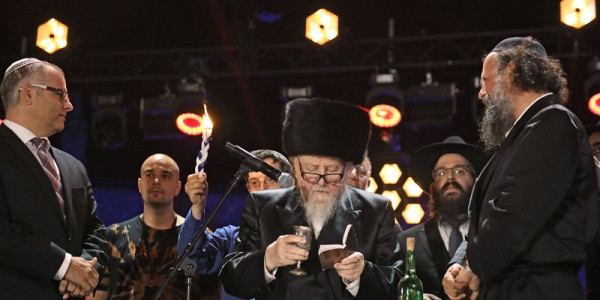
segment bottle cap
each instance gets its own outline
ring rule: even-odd
[[[415,238],[413,237],[409,237],[406,239],[406,243],[407,251],[412,251],[414,250]]]

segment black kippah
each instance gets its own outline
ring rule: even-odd
[[[545,48],[538,42],[530,38],[520,37],[511,37],[503,40],[494,47],[491,52],[497,52],[508,49],[517,47],[522,46],[529,49],[534,51],[543,56],[547,56]]]

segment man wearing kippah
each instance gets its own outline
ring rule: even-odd
[[[479,95],[486,108],[480,127],[480,136],[488,150],[495,153],[483,170],[474,186],[469,206],[470,224],[468,239],[458,251],[453,260],[463,263],[451,265],[442,282],[446,292],[452,299],[476,298],[483,299],[584,299],[583,291],[576,275],[586,257],[585,247],[592,241],[598,228],[599,201],[594,164],[584,127],[578,118],[562,105],[567,101],[566,76],[558,60],[548,56],[543,46],[532,38],[513,37],[503,40],[485,57],[481,77],[483,82]]]
[[[220,275],[227,292],[240,298],[278,299],[396,299],[396,287],[401,275],[401,254],[394,227],[393,210],[389,201],[384,197],[347,186],[345,182],[354,165],[362,163],[370,134],[370,123],[368,113],[360,107],[343,102],[324,99],[296,99],[286,105],[282,134],[282,145],[292,164],[296,187],[250,193],[242,218],[239,235],[234,252],[227,256]],[[320,260],[318,252],[321,245],[342,244],[345,232],[354,232],[348,234],[347,245],[354,244],[353,251],[334,260],[331,266]],[[297,224],[312,227],[312,232],[308,238],[294,235],[294,228]],[[297,266],[299,260],[307,275],[299,276],[289,273]],[[294,244],[303,243],[312,238],[310,250],[304,250]]]
[[[33,58],[26,58],[13,63],[5,72],[0,89],[7,120],[0,125],[0,299],[65,299],[71,296],[82,297],[91,293],[98,283],[98,272],[105,264],[107,257],[101,249],[105,246],[103,239],[93,233],[103,225],[96,213],[96,204],[84,166],[72,156],[50,145],[48,137],[63,130],[66,116],[73,108],[68,95],[64,73],[58,66]]]

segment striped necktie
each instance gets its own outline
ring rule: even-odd
[[[49,152],[49,142],[45,139],[35,137],[31,140],[33,144],[37,149],[37,153],[40,160],[42,164],[43,168],[51,183],[55,191],[61,210],[64,215],[64,201],[62,197],[62,187],[59,175],[55,167],[54,162]]]

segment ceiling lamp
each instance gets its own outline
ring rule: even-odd
[[[36,46],[37,46],[45,51],[50,54],[54,53],[54,52],[67,46],[67,40],[68,26],[65,25],[57,20],[53,18],[45,23],[40,25],[37,32]]]
[[[572,27],[578,29],[584,26],[589,23],[596,18],[596,11],[595,0],[563,0],[560,4],[560,20],[565,24]]]
[[[306,31],[305,35],[307,38],[320,45],[322,45],[335,38],[338,34],[338,16],[322,8],[306,18]]]
[[[416,203],[411,203],[406,205],[405,209],[403,210],[402,215],[405,220],[407,224],[418,224],[421,220],[423,217],[425,213],[420,204]]]

